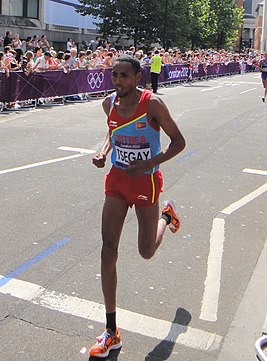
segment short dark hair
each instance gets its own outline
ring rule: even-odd
[[[11,48],[10,46],[5,46],[4,48],[4,52],[5,54],[12,49]]]
[[[137,58],[133,58],[132,56],[126,55],[122,55],[116,59],[116,62],[127,62],[131,64],[132,68],[133,69],[135,74],[139,73],[141,71],[141,67],[140,62]]]
[[[69,60],[71,57],[72,56],[68,53],[65,53],[64,58],[64,60]]]
[[[57,54],[57,59],[62,60],[64,57],[65,53],[63,51],[59,51]]]

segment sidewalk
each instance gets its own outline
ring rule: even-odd
[[[217,361],[248,361],[257,360],[255,348],[255,342],[262,336],[263,332],[267,334],[267,284],[266,280],[267,270],[267,239],[261,253],[248,286],[244,294],[243,300],[240,304],[228,333],[225,338],[220,354]]]

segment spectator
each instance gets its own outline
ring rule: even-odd
[[[71,71],[70,61],[71,57],[70,53],[66,53],[64,57],[63,66],[64,72],[66,72],[66,73]]]
[[[113,63],[112,58],[113,58],[113,54],[112,52],[108,52],[106,57],[104,61],[104,67],[108,68],[112,68],[113,67]]]
[[[34,65],[32,70],[34,71],[38,71],[38,72],[50,70],[50,58],[52,57],[51,53],[47,51],[48,52],[44,52],[44,54],[36,60],[35,64]]]
[[[68,51],[72,50],[70,49],[73,48],[73,42],[71,38],[68,38],[68,40],[66,46],[67,51]]]
[[[32,39],[29,35],[26,39],[25,44],[25,49],[27,53],[27,51],[31,51],[33,52],[35,47],[34,46],[33,41],[32,43]]]
[[[34,57],[34,62],[40,57],[42,56],[42,49],[38,46],[37,46],[34,51],[35,56]]]
[[[69,63],[70,69],[74,69],[77,68],[77,49],[75,48],[71,48],[70,53],[70,58]]]
[[[59,51],[57,54],[57,59],[58,69],[63,69],[64,59],[64,55],[66,54],[62,51]]]
[[[5,67],[3,59],[4,59],[4,54],[1,50],[0,52],[0,70],[3,70]]]
[[[3,41],[3,45],[4,47],[8,46],[12,44],[12,35],[11,31],[7,31],[6,34],[6,35]]]
[[[89,48],[93,53],[95,51],[98,45],[97,41],[92,39],[90,42]]]
[[[7,62],[6,63],[7,67],[11,72],[14,71],[20,70],[21,66],[16,59],[16,55],[17,55],[16,51],[12,49],[10,49],[10,50],[7,54],[7,59],[6,57]]]
[[[9,70],[6,64],[6,54],[4,52],[0,52],[0,69],[3,73],[5,71],[7,77],[11,76],[10,75]]]
[[[25,53],[26,65],[24,69],[24,71],[27,75],[33,70],[34,64],[34,53],[31,51],[29,50]]]
[[[92,68],[97,68],[101,67],[101,61],[98,55],[98,52],[93,52],[92,56],[91,63]]]
[[[155,50],[154,55],[151,60],[150,68],[151,80],[152,87],[153,91],[153,93],[157,93],[158,85],[158,79],[160,72],[161,74],[162,61],[161,57],[159,55],[159,51],[157,50]]]
[[[87,69],[91,68],[92,52],[92,50],[88,49],[86,52],[85,63],[86,69]]]
[[[33,48],[35,49],[38,45],[39,48],[39,36],[38,35],[34,35],[32,39]]]
[[[50,46],[49,43],[46,38],[46,35],[42,35],[41,38],[40,42],[39,40],[39,45],[42,49],[43,53],[44,52],[48,51]]]
[[[84,51],[80,51],[78,55],[78,57],[76,61],[76,67],[79,69],[86,69],[86,52]]]
[[[19,37],[19,34],[15,34],[13,39],[12,40],[12,46],[13,48],[16,52],[16,58],[17,62],[20,62],[21,58],[23,54],[22,47],[22,42]]]
[[[1,51],[0,54],[0,71],[2,72],[7,71],[7,69],[4,62],[4,54],[5,56],[4,52]]]
[[[150,65],[151,60],[152,56],[152,51],[148,51],[147,54],[145,54],[142,60],[142,65],[148,65],[146,66]]]
[[[53,49],[50,50],[51,56],[49,60],[50,70],[56,70],[58,69],[58,65],[57,52]]]
[[[82,40],[81,46],[81,50],[86,51],[88,48],[88,44],[86,40]]]

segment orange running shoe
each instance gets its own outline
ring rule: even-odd
[[[104,358],[108,356],[111,350],[115,350],[121,348],[122,344],[120,340],[120,334],[118,328],[114,334],[110,329],[106,329],[102,335],[98,337],[97,336],[97,341],[95,345],[90,348],[89,352],[89,356],[93,357]]]
[[[162,214],[166,214],[166,215],[170,216],[171,220],[169,226],[170,230],[174,233],[175,233],[178,231],[179,231],[181,223],[180,224],[180,219],[178,215],[175,210],[175,206],[173,202],[174,201],[169,200],[168,201],[164,201],[164,206],[162,210]]]

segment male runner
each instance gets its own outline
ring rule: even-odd
[[[260,63],[260,67],[262,82],[264,90],[264,94],[262,98],[263,103],[264,102],[266,101],[267,91],[267,50],[264,56],[261,60]]]
[[[102,335],[97,338],[97,342],[89,351],[89,356],[100,357],[107,357],[111,349],[117,349],[121,347],[120,335],[116,323],[116,293],[117,279],[116,264],[118,256],[118,247],[122,229],[128,208],[134,205],[139,227],[138,238],[138,244],[139,252],[143,258],[149,259],[153,256],[160,244],[167,225],[169,225],[172,232],[178,231],[180,224],[178,217],[175,213],[172,202],[166,202],[159,220],[159,195],[162,190],[162,176],[158,165],[175,156],[185,148],[185,141],[163,101],[147,90],[138,89],[137,85],[141,77],[140,64],[137,59],[129,56],[121,56],[116,61],[112,71],[112,79],[116,92],[106,98],[103,102],[103,108],[108,118],[108,132],[102,150],[93,159],[93,164],[99,168],[104,167],[107,155],[112,149],[111,160],[113,165],[105,181],[105,201],[102,216],[102,234],[101,271],[102,289],[104,297],[106,313],[106,329]],[[160,150],[160,127],[170,137],[170,143],[164,150]]]

